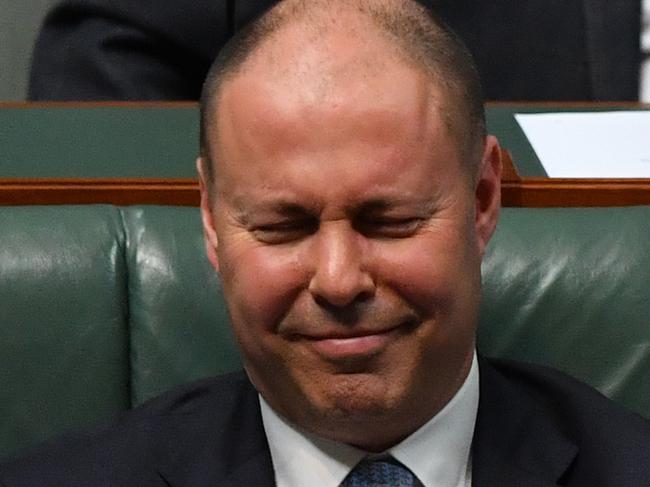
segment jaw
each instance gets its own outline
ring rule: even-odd
[[[273,366],[264,368],[261,373],[249,363],[247,369],[254,385],[273,409],[296,426],[318,436],[335,441],[349,444],[368,451],[382,451],[402,440],[434,416],[451,398],[462,384],[469,371],[474,348],[471,344],[461,364],[441,366],[445,359],[432,357],[432,353],[414,352],[412,347],[397,347],[389,352],[354,362],[338,363],[324,363],[317,359],[305,360],[306,351],[291,359],[278,359]],[[267,388],[264,378],[270,375],[276,379]],[[277,377],[281,375],[287,378],[279,389]],[[301,368],[290,368],[293,362],[302,364]],[[429,365],[425,368],[421,366],[423,362]]]

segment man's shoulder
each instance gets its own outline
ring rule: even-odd
[[[149,485],[160,480],[155,466],[173,463],[191,452],[198,456],[208,445],[212,455],[228,455],[235,442],[241,449],[254,448],[263,438],[257,393],[242,371],[214,378],[197,381],[176,388],[144,403],[111,423],[89,432],[65,435],[40,446],[0,467],[0,485],[63,485],[108,485]]]
[[[483,450],[496,449],[504,462],[519,462],[522,469],[539,473],[550,470],[562,471],[567,485],[615,485],[619,486],[650,485],[650,421],[615,403],[593,388],[556,370],[541,366],[502,360],[481,359],[481,395],[475,447]],[[496,433],[500,441],[493,442]],[[553,463],[554,468],[546,468]]]
[[[611,421],[631,424],[650,433],[650,421],[616,403],[591,386],[556,369],[536,364],[498,359],[482,359],[483,364],[481,371],[486,380],[485,386],[495,387],[495,382],[501,382],[504,394],[517,388],[517,396],[522,396],[538,405],[541,410],[552,410],[577,422],[589,421],[589,429],[593,431],[598,426],[588,416],[600,418],[602,423]]]
[[[225,418],[230,414],[236,413],[241,404],[251,400],[257,401],[257,394],[244,371],[238,371],[218,376],[199,380],[180,385],[143,403],[127,413],[124,418],[133,422],[155,420],[159,418],[167,418],[179,415],[185,417],[199,415],[214,414],[216,408],[220,414],[214,417]]]

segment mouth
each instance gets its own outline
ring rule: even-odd
[[[302,336],[301,339],[320,356],[330,361],[335,361],[366,358],[372,357],[380,353],[388,346],[409,330],[415,327],[415,323],[410,320],[397,326],[380,330],[367,330],[351,331],[347,333],[334,333],[315,336]]]

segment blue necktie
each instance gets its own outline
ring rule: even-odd
[[[372,460],[368,459],[362,460],[346,477],[340,485],[340,487],[414,487],[422,485],[411,471],[392,457],[383,458]]]

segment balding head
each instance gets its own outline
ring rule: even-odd
[[[213,65],[204,84],[201,101],[201,150],[208,179],[212,179],[215,164],[212,143],[218,142],[217,124],[222,88],[230,81],[256,66],[261,66],[278,79],[288,75],[294,78],[302,76],[305,81],[320,85],[322,95],[343,77],[356,76],[373,76],[373,72],[381,72],[386,63],[398,61],[424,73],[438,95],[430,104],[442,118],[459,149],[459,154],[472,178],[476,174],[482,151],[485,134],[484,108],[479,79],[470,54],[459,39],[423,7],[411,0],[285,0],[238,33],[224,48]],[[335,37],[344,43],[354,38],[368,49],[359,49],[357,56],[348,63],[337,57],[336,42],[327,44],[331,52],[325,52],[325,39]],[[299,59],[289,57],[290,46],[300,47]],[[319,51],[317,56],[309,56],[309,49]],[[311,95],[320,96],[315,89]]]
[[[464,52],[458,43],[415,4],[404,1],[287,1],[262,18],[223,53],[206,84],[202,106],[204,155],[200,160],[201,207],[208,258],[220,275],[232,325],[249,378],[269,406],[292,423],[316,435],[379,452],[405,438],[437,413],[454,395],[467,376],[473,357],[480,288],[480,260],[498,217],[500,158],[496,139],[482,136],[482,104],[473,112],[464,93],[470,88],[463,70],[455,67],[453,52]]]

